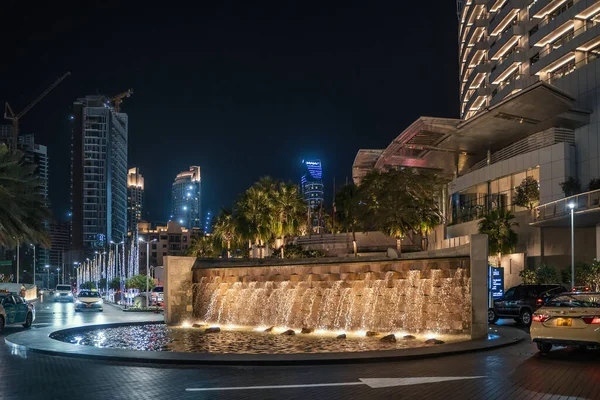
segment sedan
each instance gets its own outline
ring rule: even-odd
[[[9,325],[20,324],[26,328],[30,328],[35,318],[35,309],[33,304],[27,302],[24,298],[7,292],[1,291],[0,294],[0,332],[2,331],[5,325]]]
[[[578,346],[587,348],[589,346],[600,347],[600,293],[566,293],[554,297],[542,307],[536,311],[532,318],[532,323],[530,331],[531,337],[541,352],[546,353],[550,351],[553,346]]]
[[[79,294],[75,303],[75,311],[96,311],[103,312],[103,301],[99,293],[96,291],[82,290]]]

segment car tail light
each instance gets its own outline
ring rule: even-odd
[[[543,304],[543,300],[542,298],[538,298],[536,302],[538,304]]]
[[[550,318],[550,316],[548,315],[539,315],[535,314],[532,316],[532,320],[536,322],[544,322]]]
[[[586,316],[581,319],[587,324],[600,324],[600,317],[596,316]]]

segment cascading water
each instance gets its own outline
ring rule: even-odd
[[[392,271],[384,273],[365,273],[362,280],[353,276],[338,280],[314,280],[311,274],[301,281],[286,280],[279,282],[270,280],[246,282],[223,282],[221,277],[202,277],[199,282],[194,284],[194,317],[209,323],[251,326],[275,326],[299,329],[304,327],[337,331],[344,331],[421,332],[428,331],[461,333],[469,329],[471,309],[470,280],[463,268],[451,270],[408,271],[403,274]]]

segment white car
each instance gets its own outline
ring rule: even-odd
[[[75,311],[94,311],[103,312],[103,301],[99,292],[90,290],[82,290],[79,294],[75,302]]]
[[[554,345],[563,346],[600,347],[600,293],[591,293],[567,293],[559,295],[551,299],[534,313],[530,330],[532,340],[536,343],[539,350],[544,353],[549,352]]]
[[[54,302],[64,301],[73,302],[73,294],[72,289],[70,285],[57,285],[54,294],[53,298]]]

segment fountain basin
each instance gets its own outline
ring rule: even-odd
[[[338,332],[315,333],[300,335],[283,335],[276,329],[271,332],[258,331],[243,327],[231,329],[223,328],[219,333],[207,333],[203,329],[168,327],[164,324],[138,324],[113,327],[91,327],[87,329],[63,330],[51,333],[49,338],[75,345],[107,349],[116,349],[159,352],[228,354],[299,354],[365,352],[392,350],[413,349],[432,346],[424,342],[432,334],[420,336],[415,340],[404,340],[400,339],[396,342],[383,342],[377,337],[367,337],[361,332],[348,332],[346,340],[337,340]],[[435,335],[449,344],[468,340],[468,335]]]

